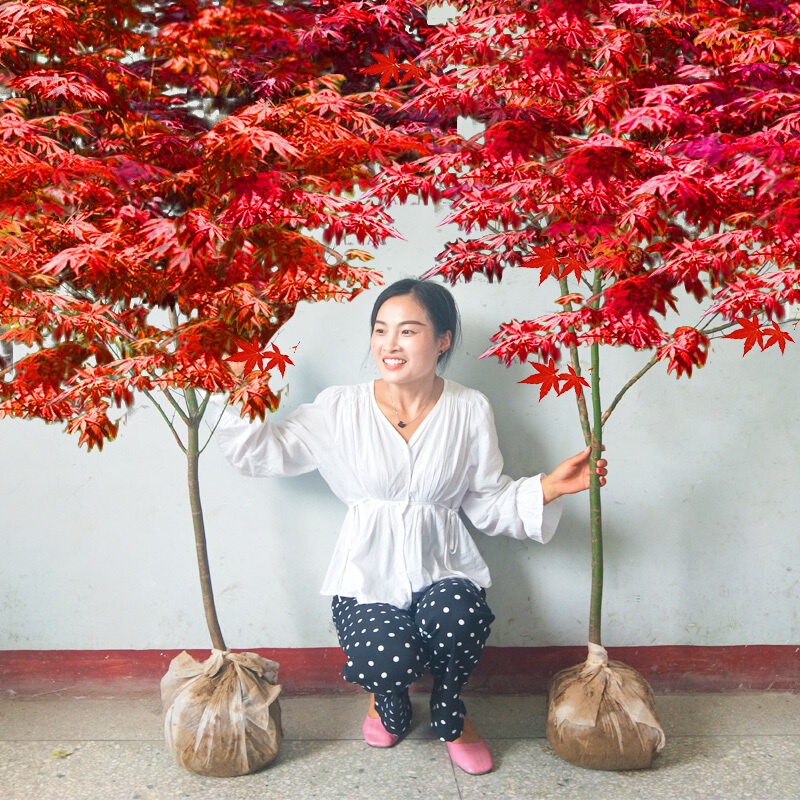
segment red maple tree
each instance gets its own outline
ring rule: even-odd
[[[427,30],[424,13],[413,0],[385,2],[179,2],[11,0],[0,7],[0,343],[17,346],[16,362],[0,364],[0,413],[63,422],[89,449],[117,436],[119,411],[141,391],[155,403],[187,458],[190,496],[207,621],[215,649],[226,649],[213,602],[199,487],[200,426],[212,393],[227,391],[246,415],[262,417],[280,402],[270,383],[271,372],[293,362],[272,341],[300,302],[349,299],[380,279],[357,243],[378,244],[393,233],[390,218],[380,203],[355,197],[370,182],[376,165],[419,155],[425,125],[400,109],[404,95],[396,89],[382,89],[365,69],[375,62],[368,51],[396,53],[410,63],[418,53]],[[243,358],[248,369],[244,379],[235,378],[224,359]]]
[[[540,394],[576,392],[586,439],[598,457],[604,423],[630,385],[659,362],[680,378],[705,364],[712,338],[743,338],[745,352],[793,341],[786,327],[786,307],[800,301],[800,12],[797,5],[769,1],[738,4],[717,1],[604,3],[585,0],[578,3],[455,2],[461,15],[438,32],[421,60],[427,74],[410,103],[419,112],[452,110],[483,123],[483,130],[468,139],[450,136],[439,141],[436,153],[385,169],[376,191],[387,203],[416,194],[448,200],[453,209],[443,224],[455,223],[468,235],[447,245],[430,274],[467,282],[477,273],[498,281],[509,266],[533,269],[556,290],[556,311],[534,319],[504,323],[487,353],[509,364],[533,358],[534,374],[522,381],[540,386]],[[641,371],[622,388],[596,422],[589,418],[579,348],[591,350],[593,390],[599,389],[599,346],[627,346],[651,354]],[[600,642],[599,614],[593,614],[591,641]],[[699,307],[695,325],[684,323],[693,300]]]
[[[437,33],[419,60],[426,72],[410,103],[419,113],[452,110],[483,125],[473,136],[440,138],[434,152],[417,161],[387,168],[376,191],[388,202],[415,194],[449,200],[451,212],[445,223],[456,223],[466,235],[448,244],[431,273],[455,282],[481,274],[493,282],[510,266],[538,270],[539,282],[555,289],[555,311],[532,319],[504,323],[487,353],[507,363],[530,361],[535,372],[522,382],[539,386],[539,397],[575,392],[583,431],[594,462],[601,455],[603,426],[631,386],[658,363],[680,378],[705,365],[712,339],[743,339],[745,353],[791,342],[785,313],[800,297],[800,5],[772,0],[739,3],[716,0],[485,2],[452,2],[461,15]],[[647,354],[642,366],[603,409],[600,391],[600,347],[627,346]],[[602,550],[600,485],[594,476],[590,492],[593,575],[589,633],[591,643],[601,644]]]

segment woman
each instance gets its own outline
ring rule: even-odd
[[[256,476],[296,475],[316,469],[349,508],[321,591],[332,596],[332,615],[346,659],[344,679],[362,686],[372,697],[362,728],[365,741],[375,747],[392,747],[408,730],[412,719],[408,688],[428,668],[434,677],[430,702],[432,730],[447,744],[452,760],[467,773],[480,774],[493,768],[489,750],[467,717],[460,692],[477,663],[494,618],[484,596],[491,577],[458,512],[463,512],[480,531],[548,542],[560,518],[560,497],[589,487],[589,449],[569,459],[549,474],[514,481],[504,474],[491,410],[484,395],[438,376],[437,370],[446,363],[460,334],[458,312],[450,291],[437,284],[407,279],[388,286],[375,301],[371,319],[371,349],[381,378],[360,385],[331,387],[278,424],[251,425],[229,409],[218,427],[218,438],[229,461],[243,473]],[[601,483],[605,483],[605,460],[596,464]]]

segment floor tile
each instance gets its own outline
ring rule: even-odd
[[[31,697],[20,695],[0,699],[0,740],[34,741],[46,739],[140,740],[157,739],[162,736],[161,705],[157,694],[132,698],[120,696],[106,698],[65,696]]]
[[[545,740],[505,740],[489,742],[495,761],[495,771],[485,776],[469,776],[456,770],[456,778],[462,800],[525,798],[531,800],[687,800],[796,800],[800,783],[800,736],[766,736],[762,737],[674,737],[649,770],[610,772],[583,769],[564,762],[555,755]]]
[[[468,776],[451,763],[444,745],[430,735],[426,693],[412,693],[415,721],[411,733],[393,749],[368,748],[360,736],[367,698],[357,693],[282,697],[285,738],[277,761],[258,774],[229,779],[206,778],[188,772],[176,764],[163,743],[158,693],[104,696],[99,692],[77,697],[64,692],[34,697],[0,693],[0,800],[305,800],[309,798],[344,800],[479,800],[633,800],[797,800],[800,793],[800,695],[770,694],[661,695],[655,700],[667,737],[667,747],[650,769],[636,772],[600,772],[573,767],[554,755],[545,737],[545,698],[540,696],[466,696],[468,712],[491,746],[496,767],[489,775]]]
[[[444,748],[437,742],[405,742],[387,751],[370,748],[362,742],[285,742],[277,760],[257,774],[227,779],[203,777],[188,772],[176,764],[160,742],[74,742],[54,740],[50,742],[0,743],[0,796],[5,800],[164,800],[171,797],[186,800],[304,800],[309,797],[324,800],[353,800],[358,797],[373,800],[459,800],[451,764]]]

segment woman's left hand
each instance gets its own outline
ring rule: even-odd
[[[587,446],[585,450],[567,459],[560,464],[549,474],[544,476],[541,480],[544,501],[545,505],[563,495],[577,493],[588,489],[590,484],[590,469],[589,465],[591,448]],[[596,463],[596,471],[599,477],[600,486],[605,485],[607,472],[607,459],[598,459]]]

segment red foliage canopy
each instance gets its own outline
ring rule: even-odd
[[[267,345],[301,301],[351,298],[380,277],[362,263],[369,257],[346,242],[378,244],[393,233],[388,215],[379,202],[357,200],[355,193],[369,185],[376,165],[417,156],[426,124],[399,109],[404,95],[395,88],[384,90],[364,68],[375,62],[368,52],[391,50],[410,63],[418,54],[427,30],[424,14],[413,0],[385,2],[177,2],[13,0],[0,6],[0,341],[25,347],[27,352],[0,382],[0,414],[30,415],[68,422],[91,448],[117,433],[108,408],[131,402],[133,390],[233,390],[233,398],[253,417],[277,405],[267,372],[237,383],[222,359],[242,340],[257,352]],[[292,362],[273,345],[265,357],[268,370]]]
[[[445,136],[424,159],[387,168],[377,191],[386,201],[414,194],[446,197],[453,205],[447,222],[456,223],[467,235],[449,244],[432,272],[453,282],[480,274],[493,281],[508,267],[534,268],[557,286],[559,311],[531,320],[504,324],[488,352],[508,362],[535,357],[537,372],[527,381],[539,384],[542,392],[578,387],[568,373],[556,373],[554,363],[565,349],[600,343],[651,351],[680,377],[705,363],[712,337],[744,338],[746,350],[792,341],[782,326],[786,307],[800,300],[800,10],[798,4],[764,0],[739,4],[715,0],[616,2],[581,0],[577,2],[456,2],[461,15],[437,33],[419,60],[428,72],[409,103],[419,114],[451,109],[482,123],[483,129],[469,138]],[[685,312],[693,300],[701,304],[700,322],[691,327],[671,312]]]
[[[0,6],[0,60],[4,70],[0,120],[0,272],[0,339],[33,348],[1,385],[0,412],[73,420],[91,445],[114,433],[106,405],[128,401],[134,389],[184,387],[229,390],[252,416],[276,404],[265,374],[236,385],[222,361],[236,341],[249,343],[252,365],[300,301],[348,298],[379,278],[344,241],[380,243],[393,232],[385,207],[413,195],[451,203],[450,218],[467,236],[448,245],[433,272],[453,281],[480,275],[499,280],[507,267],[528,267],[558,286],[557,310],[536,319],[503,325],[490,352],[508,362],[533,358],[545,368],[578,345],[612,344],[650,351],[680,377],[705,363],[714,336],[743,338],[746,350],[786,344],[785,308],[800,299],[800,144],[800,13],[796,4],[759,0],[742,6],[716,0],[681,2],[455,2],[462,14],[449,25],[432,31],[415,0],[243,2],[52,2],[22,0]],[[466,140],[446,128],[456,114],[480,120],[485,130]],[[581,391],[579,362],[573,357],[572,371],[556,370],[552,389]],[[687,310],[681,292],[701,304],[701,322],[689,327],[672,312]],[[369,189],[357,202],[350,192]]]
[[[744,341],[744,350],[786,345],[785,310],[800,298],[800,4],[778,0],[632,0],[550,0],[546,2],[454,1],[462,14],[435,35],[418,61],[427,73],[408,105],[419,113],[456,111],[484,127],[468,137],[442,136],[424,158],[390,167],[375,190],[385,200],[444,196],[451,204],[450,221],[466,234],[446,247],[432,273],[454,282],[480,275],[499,280],[508,266],[539,270],[541,283],[555,286],[558,311],[503,325],[488,353],[508,362],[532,358],[533,374],[522,382],[539,386],[539,394],[575,392],[591,467],[601,457],[603,425],[629,387],[661,360],[679,377],[706,363],[711,338],[726,335]],[[600,393],[600,350],[604,344],[651,352],[650,360],[623,386],[603,412]],[[598,475],[592,470],[589,495],[593,570],[589,640],[600,645],[603,568],[601,492]],[[591,368],[591,406],[584,397],[580,346],[588,346]],[[699,323],[687,326],[684,313],[697,302]],[[559,356],[570,354],[568,370],[558,368]]]

